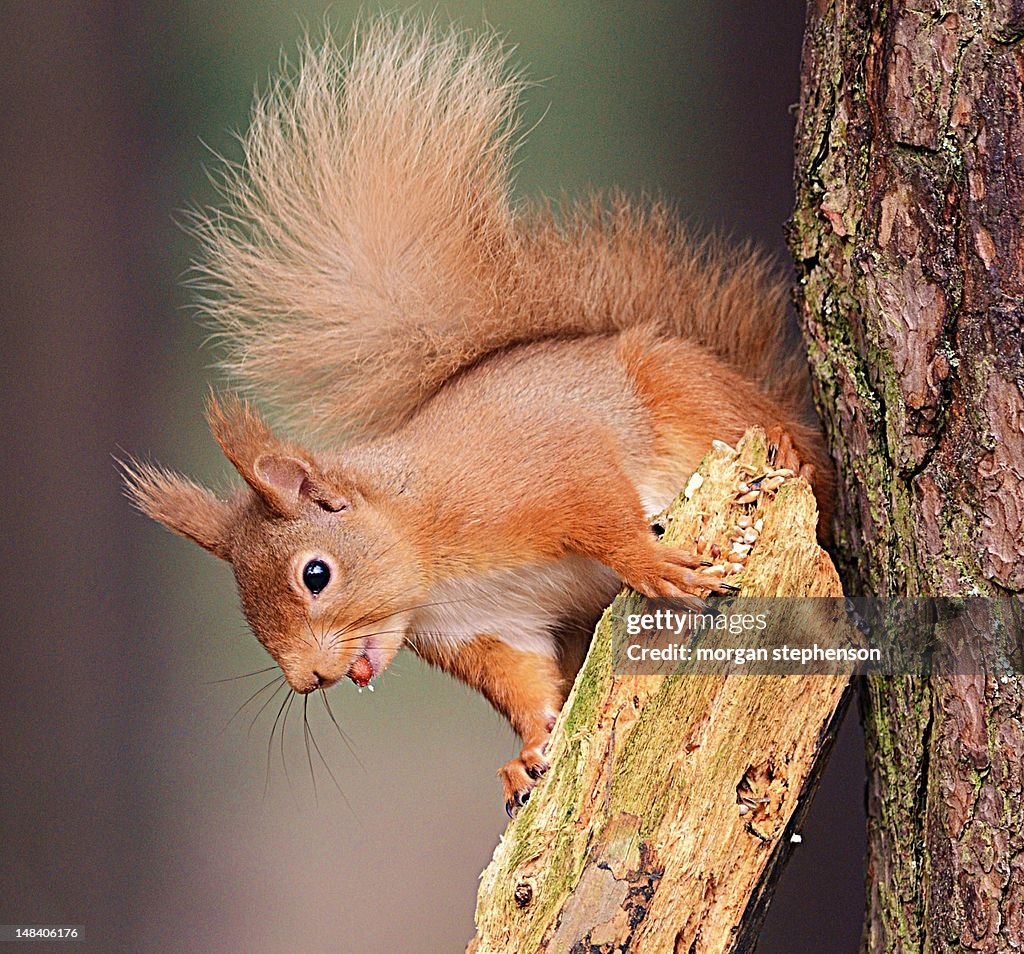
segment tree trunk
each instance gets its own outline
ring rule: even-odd
[[[845,675],[738,675],[749,670],[735,665],[700,667],[698,674],[670,675],[679,665],[632,667],[622,653],[627,641],[613,635],[613,624],[632,613],[651,612],[635,594],[621,594],[602,619],[584,667],[552,735],[552,769],[504,837],[481,881],[473,954],[605,951],[713,953],[750,950],[773,886],[826,755],[850,679]],[[754,432],[736,451],[719,446],[701,465],[702,484],[694,480],[669,515],[665,540],[718,557],[713,545],[727,551],[739,516],[764,522],[742,573],[743,597],[731,609],[767,613],[767,629],[737,635],[736,645],[765,647],[804,640],[822,645],[848,645],[856,633],[847,621],[836,571],[815,540],[816,508],[811,491],[802,480],[786,481],[774,496],[764,492],[754,505],[737,501],[737,483],[765,470],[765,434]],[[778,601],[777,596],[827,596],[833,599]],[[701,633],[690,646],[707,645]]]
[[[819,399],[843,487],[836,519],[838,553],[849,593],[880,595],[978,594],[1018,598],[1024,583],[1024,372],[1021,355],[1024,311],[1024,6],[1020,0],[873,3],[811,0],[805,39],[796,162],[798,198],[789,240],[800,271],[801,308]],[[864,701],[870,768],[867,951],[1019,950],[1024,944],[1024,812],[1021,807],[1024,690],[1019,676],[1001,678],[979,668],[950,677],[869,679]]]

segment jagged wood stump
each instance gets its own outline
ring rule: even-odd
[[[793,832],[803,815],[835,730],[849,683],[848,676],[792,675],[624,675],[613,672],[612,620],[642,609],[640,597],[624,591],[600,620],[586,663],[557,723],[551,742],[552,769],[505,834],[481,880],[476,917],[478,934],[469,945],[469,953],[632,951],[726,952],[750,949]],[[763,530],[738,577],[744,597],[841,596],[836,570],[815,540],[816,506],[809,486],[797,478],[752,504],[737,503],[737,483],[766,468],[767,448],[764,433],[754,428],[735,451],[719,444],[703,461],[699,474],[669,511],[665,541],[711,554],[713,543],[725,550],[741,513],[763,520]],[[833,616],[813,623],[822,638],[849,644],[849,626]],[[774,628],[777,635],[798,624],[789,618]]]

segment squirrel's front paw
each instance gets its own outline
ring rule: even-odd
[[[700,565],[700,558],[687,551],[674,548],[658,546],[655,551],[653,564],[643,575],[625,581],[644,596],[651,598],[671,598],[684,599],[696,597],[703,591],[726,592],[732,589],[719,578],[706,574],[695,568]]]
[[[506,813],[513,818],[519,808],[526,804],[536,783],[548,770],[550,766],[545,757],[546,743],[523,748],[519,757],[509,761],[498,770],[498,774],[501,779],[504,792]]]
[[[776,468],[786,468],[803,478],[814,488],[815,482],[815,469],[813,465],[802,460],[788,432],[780,425],[775,425],[767,430],[767,438],[769,449],[769,461]]]

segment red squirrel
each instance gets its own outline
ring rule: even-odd
[[[806,365],[790,334],[786,288],[752,250],[687,240],[663,206],[638,207],[619,195],[558,209],[513,204],[510,181],[519,83],[497,41],[383,20],[370,27],[347,53],[329,40],[306,48],[296,74],[280,80],[255,108],[241,164],[224,175],[228,208],[200,217],[204,306],[219,326],[227,368],[240,387],[316,438],[316,448],[280,437],[241,398],[210,398],[208,417],[213,435],[246,485],[224,498],[173,472],[148,464],[127,464],[129,492],[142,512],[232,564],[247,621],[297,694],[325,689],[347,676],[361,686],[380,675],[402,645],[483,693],[523,739],[522,753],[499,770],[508,809],[523,804],[546,766],[545,743],[583,660],[596,618],[623,584],[653,598],[720,590],[693,554],[658,544],[649,523],[675,497],[715,438],[731,443],[752,423],[782,429],[812,469],[822,514],[829,510],[832,471],[810,405]]]

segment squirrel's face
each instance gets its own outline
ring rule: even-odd
[[[257,638],[269,651],[295,691],[305,693],[331,684],[346,676],[364,686],[390,663],[402,642],[411,614],[424,597],[416,556],[395,529],[384,506],[366,497],[344,470],[321,463],[308,452],[278,440],[248,406],[234,399],[223,404],[212,399],[207,416],[216,439],[249,488],[226,502],[187,478],[146,464],[125,465],[129,492],[143,512],[232,564],[245,614]]]
[[[232,542],[231,558],[244,612],[255,635],[275,659],[293,689],[302,693],[330,685],[346,676],[363,687],[390,664],[402,642],[412,611],[422,599],[414,557],[394,535],[384,514],[365,501],[356,501],[337,512],[325,511],[312,502],[294,516],[283,518],[268,513],[259,498],[253,498]]]

